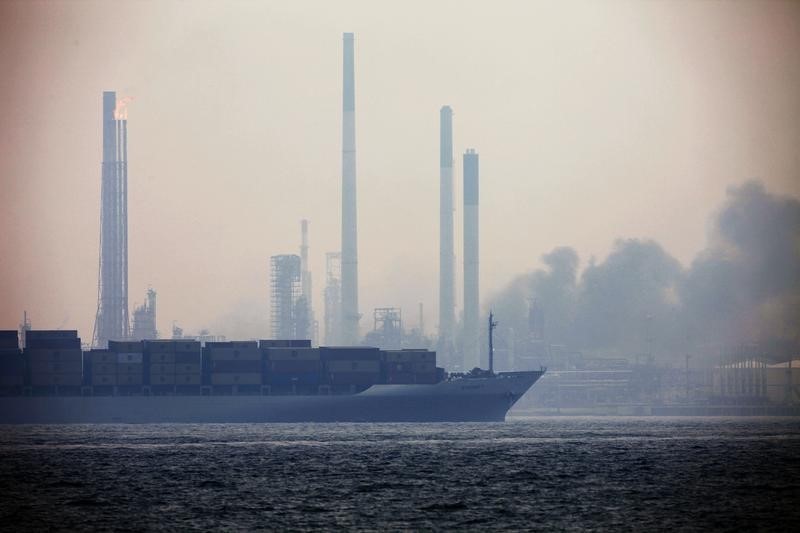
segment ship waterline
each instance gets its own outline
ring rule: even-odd
[[[9,424],[151,423],[261,423],[284,422],[432,422],[503,421],[509,409],[541,377],[543,371],[501,373],[491,376],[457,378],[430,385],[374,385],[360,393],[335,395],[281,395],[197,396],[165,395],[117,396],[29,396],[0,398],[0,423]]]

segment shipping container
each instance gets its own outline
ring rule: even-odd
[[[41,362],[78,361],[82,361],[83,355],[80,349],[49,349],[25,348],[24,353],[25,357],[31,364]]]
[[[117,353],[117,360],[118,364],[137,364],[141,365],[143,362],[143,354],[141,353],[129,352]]]
[[[96,386],[112,386],[117,384],[117,378],[116,374],[102,374],[98,375],[94,373],[91,377],[91,385]]]
[[[0,375],[0,387],[20,387],[24,385],[24,376],[21,374],[8,374],[6,375]]]
[[[26,341],[48,339],[74,339],[78,338],[78,334],[77,330],[28,330],[26,333]]]
[[[316,360],[280,360],[276,361],[267,361],[267,373],[278,373],[282,374],[291,373],[310,373],[314,372],[319,373],[322,366],[320,361]]]
[[[121,386],[123,385],[134,386],[141,386],[143,381],[141,373],[129,373],[127,374],[117,374],[117,384]]]
[[[156,385],[175,385],[175,374],[157,374],[150,376],[150,384],[155,386]]]
[[[39,349],[62,350],[68,350],[81,349],[80,339],[76,338],[65,338],[45,339],[47,338],[33,341],[26,341],[26,349]]]
[[[147,352],[174,352],[177,340],[167,339],[150,339],[148,340],[141,341],[142,351]]]
[[[175,375],[175,385],[201,385],[201,376],[199,373],[185,374],[179,373]]]
[[[121,375],[122,374],[137,374],[141,376],[143,372],[143,365],[140,363],[119,363],[117,366],[117,373]]]
[[[162,363],[170,363],[174,364],[175,360],[175,352],[150,352],[149,355],[151,364]]]
[[[416,383],[415,374],[411,372],[391,372],[387,373],[385,382],[388,384],[412,384]]]
[[[24,360],[18,351],[15,355],[0,355],[0,375],[6,375],[21,374],[24,372],[25,364]]]
[[[0,330],[0,350],[19,350],[19,343],[18,332],[15,330]]]
[[[89,352],[85,352],[84,357],[90,361],[93,365],[100,364],[111,364],[116,365],[118,356],[117,354],[108,350],[90,350]]]
[[[329,377],[332,385],[369,385],[379,383],[381,382],[379,373],[357,372],[339,372],[337,373],[331,373]]]
[[[82,361],[36,361],[30,363],[31,374],[43,374],[66,373],[82,373],[83,367]]]
[[[175,364],[150,364],[150,372],[151,376],[153,375],[168,374],[175,374]]]
[[[304,360],[319,361],[321,358],[319,348],[265,348],[264,353],[267,360],[274,361],[281,361]]]
[[[266,348],[286,348],[290,347],[303,348],[311,348],[311,341],[307,339],[295,339],[291,340],[287,339],[263,339],[258,342],[259,347],[263,349]]]
[[[262,355],[256,342],[221,342],[207,343],[205,350],[206,354],[211,361],[234,360],[246,360],[261,361]]]
[[[260,385],[262,382],[262,376],[260,372],[256,373],[211,373],[211,385]]]
[[[343,360],[331,360],[326,363],[327,368],[330,373],[346,373],[350,372],[355,373],[365,372],[378,374],[380,371],[380,361],[356,360],[347,361]]]
[[[201,365],[201,351],[196,352],[187,352],[175,353],[175,364],[194,364]]]
[[[31,384],[36,387],[37,386],[78,386],[82,385],[82,373],[61,373],[55,374],[50,373],[46,374],[31,374]]]
[[[91,366],[91,373],[94,375],[116,374],[118,370],[118,365],[115,363],[111,364],[105,363],[93,363]]]
[[[108,349],[113,352],[120,353],[130,352],[135,353],[142,353],[143,351],[144,345],[142,341],[108,341]]]
[[[202,369],[201,364],[198,363],[194,364],[175,364],[175,372],[177,373],[196,374],[200,374]]]
[[[436,368],[435,361],[426,361],[424,362],[416,362],[412,363],[412,367],[414,372],[419,373],[434,373]]]
[[[261,360],[219,360],[211,362],[211,373],[261,373]]]
[[[411,363],[416,362],[433,362],[435,367],[436,355],[435,351],[413,349],[404,349],[402,350],[389,350],[385,351],[385,360],[388,362],[407,362]]]
[[[319,347],[320,353],[322,361],[333,361],[337,360],[342,361],[364,360],[381,361],[381,352],[378,348],[370,347],[360,347]]]
[[[309,373],[275,374],[269,374],[265,377],[268,384],[275,385],[290,385],[294,384],[301,385],[319,385],[322,381],[320,372],[311,372]]]
[[[181,340],[176,342],[174,350],[177,353],[197,353],[201,352],[202,347],[200,341],[193,341]]]

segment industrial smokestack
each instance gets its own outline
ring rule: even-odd
[[[480,351],[479,288],[479,155],[472,149],[468,149],[463,157],[463,165],[464,225],[464,317],[463,321],[464,331],[464,369],[469,370],[480,365]]]
[[[357,256],[357,221],[356,176],[355,121],[354,94],[354,39],[352,33],[345,33],[343,37],[343,124],[342,147],[342,212],[341,267],[342,334],[341,339],[344,344],[357,344],[359,338],[358,283]]]
[[[449,361],[452,356],[453,348],[455,313],[455,269],[453,217],[454,206],[453,183],[453,162],[452,109],[448,106],[443,106],[440,111],[440,271],[439,294],[439,344],[438,349],[444,361]]]
[[[119,109],[116,93],[112,91],[103,92],[103,158],[101,168],[101,221],[100,244],[100,268],[98,286],[98,303],[93,336],[93,346],[105,348],[109,340],[120,340],[129,338],[128,293],[127,220],[127,121]]]

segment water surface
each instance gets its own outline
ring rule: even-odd
[[[7,529],[239,529],[458,529],[575,530],[579,529],[648,530],[800,530],[800,420],[791,418],[561,418],[543,417],[490,424],[288,424],[0,426],[0,527]]]

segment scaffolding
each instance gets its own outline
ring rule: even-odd
[[[271,292],[271,325],[273,338],[284,339],[308,338],[308,307],[302,295],[301,270],[301,260],[300,256],[293,254],[271,256],[270,288]]]
[[[338,252],[330,252],[326,254],[326,285],[324,291],[324,329],[325,343],[328,345],[335,345],[340,343],[339,333],[341,330],[341,254]]]
[[[370,337],[371,342],[377,343],[379,347],[386,349],[401,349],[404,335],[402,319],[402,309],[394,307],[387,307],[385,308],[375,308],[373,314],[373,331]]]

